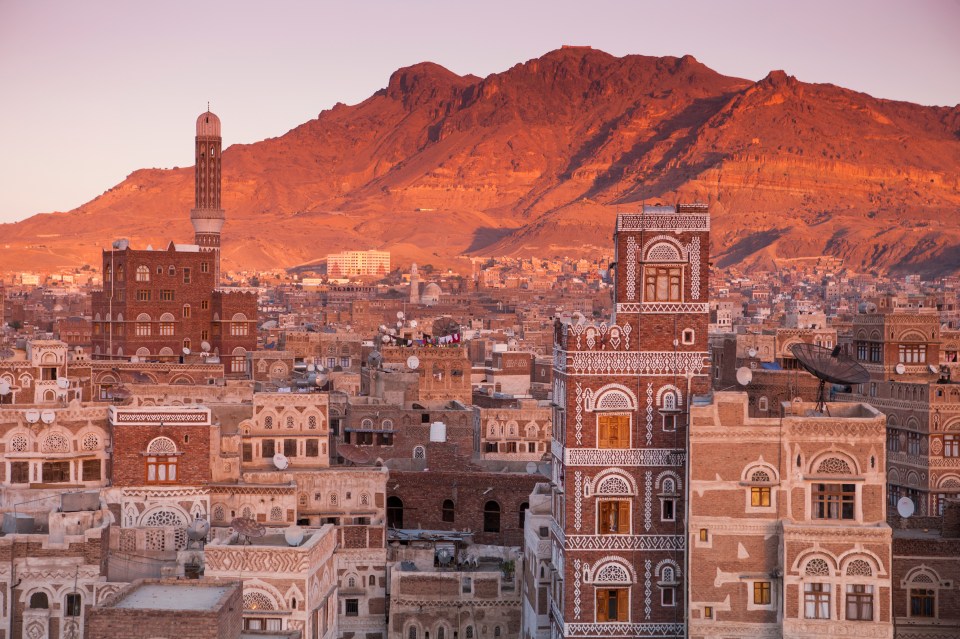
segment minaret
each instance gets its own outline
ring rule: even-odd
[[[409,302],[412,304],[419,304],[420,300],[419,289],[419,282],[418,269],[416,263],[413,263],[411,267],[410,276],[410,291]]]
[[[191,212],[191,221],[195,230],[195,243],[205,250],[215,253],[214,264],[215,283],[220,284],[220,233],[225,220],[224,212],[221,206],[221,124],[219,118],[209,110],[209,106],[207,111],[198,117],[196,127],[195,150],[196,157],[195,174],[195,206]]]

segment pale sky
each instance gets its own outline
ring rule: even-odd
[[[802,3],[770,0],[641,1],[633,0],[431,2],[416,0],[307,1],[195,0],[132,1],[128,0],[0,0],[0,222],[22,219],[34,213],[73,209],[122,181],[137,168],[193,165],[194,122],[208,102],[223,121],[224,146],[278,136],[339,102],[356,104],[384,86],[395,69],[429,59],[459,74],[489,75],[567,44],[589,45],[615,55],[691,55],[720,73],[758,81],[773,69],[782,69],[804,82],[828,82],[884,98],[951,107],[960,101],[960,0],[815,0]]]

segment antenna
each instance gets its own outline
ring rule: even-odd
[[[851,358],[841,354],[839,346],[832,350],[813,344],[802,343],[791,346],[791,352],[803,368],[819,379],[817,404],[816,408],[817,412],[823,412],[826,407],[824,396],[824,388],[826,382],[849,385],[866,383],[870,378],[868,371],[860,364]]]
[[[250,518],[244,517],[239,517],[232,520],[230,526],[239,534],[247,538],[247,544],[250,538],[260,538],[264,536],[266,531],[265,527],[261,524]]]

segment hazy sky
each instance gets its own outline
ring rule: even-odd
[[[124,0],[0,0],[0,222],[21,219],[34,213],[73,209],[113,186],[136,168],[193,165],[194,121],[209,101],[223,122],[224,146],[281,135],[338,102],[357,103],[385,85],[394,69],[429,59],[458,73],[485,76],[567,44],[590,45],[613,54],[691,55],[722,74],[757,80],[780,68],[806,82],[829,82],[885,98],[952,106],[960,103],[960,0],[816,0],[807,2],[728,0],[652,2],[633,0],[427,2],[416,0],[325,2],[318,1],[178,0],[147,2]]]

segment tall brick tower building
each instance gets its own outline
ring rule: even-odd
[[[222,141],[220,119],[208,110],[197,118],[195,145],[195,205],[191,212],[191,221],[195,231],[195,242],[202,250],[213,254],[214,273],[215,281],[219,284],[220,270],[220,233],[225,220],[224,211],[221,207],[221,153]]]
[[[103,289],[92,293],[92,341],[94,358],[138,358],[144,361],[175,361],[184,354],[204,351],[220,359],[228,375],[243,375],[246,371],[246,353],[256,349],[257,296],[255,291],[220,286],[220,234],[225,218],[221,203],[221,143],[219,118],[209,110],[198,117],[195,137],[196,165],[195,206],[190,215],[195,231],[195,244],[177,244],[171,241],[165,249],[134,250],[126,239],[114,241],[112,250],[103,252]]]
[[[557,574],[550,593],[554,637],[683,637],[685,626],[686,535],[687,431],[691,396],[709,392],[710,385],[707,341],[708,301],[709,216],[706,205],[682,204],[675,207],[645,206],[640,214],[619,214],[615,233],[614,316],[606,323],[572,322],[555,326],[554,367],[554,497],[552,531],[552,561]]]

